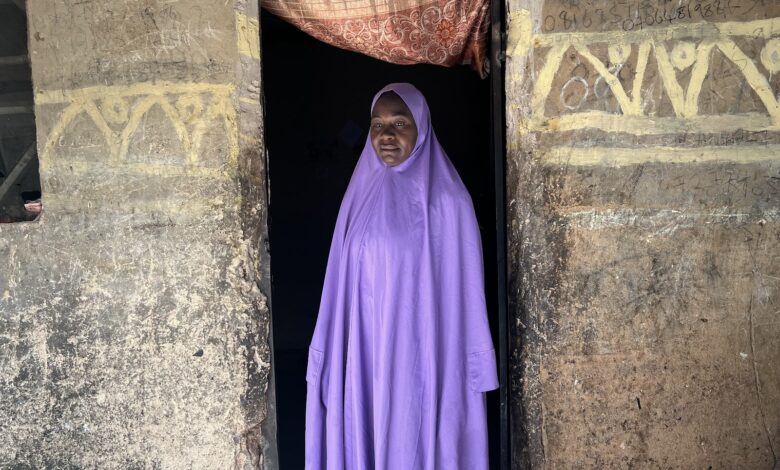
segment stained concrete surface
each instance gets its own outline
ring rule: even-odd
[[[270,365],[267,256],[265,244],[265,181],[262,155],[257,6],[241,1],[216,4],[194,0],[176,2],[58,1],[27,2],[44,209],[39,221],[0,226],[0,355],[0,468],[276,468],[269,385]]]
[[[780,349],[777,302],[780,280],[780,160],[776,98],[779,85],[775,59],[780,11],[773,2],[581,2],[510,2],[507,79],[510,299],[513,316],[512,409],[514,468],[774,468],[780,439]]]

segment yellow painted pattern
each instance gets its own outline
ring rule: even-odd
[[[532,43],[532,34],[530,14],[527,10],[516,10],[510,14],[508,21],[508,30],[507,43],[511,45],[511,49],[507,49],[507,54],[511,56],[517,56],[527,54],[531,47]]]
[[[738,123],[745,130],[780,130],[780,108],[776,91],[772,90],[768,78],[733,40],[738,37],[766,38],[760,59],[771,73],[780,49],[780,17],[749,22],[701,23],[683,24],[634,32],[615,31],[594,33],[569,33],[535,34],[531,40],[532,48],[545,61],[535,77],[531,94],[531,118],[521,124],[521,132],[539,131],[544,132],[590,128],[635,134],[647,134],[663,132],[684,132],[702,125],[712,132],[735,130]],[[555,77],[565,56],[572,48],[593,67],[612,93],[619,107],[619,113],[592,111],[576,112],[554,117],[545,116],[545,106]],[[699,99],[704,82],[710,71],[711,56],[717,50],[738,68],[746,84],[758,95],[766,110],[766,115],[733,116],[724,119],[719,116],[706,116],[709,122],[699,112]],[[644,82],[651,53],[654,57],[663,92],[669,97],[676,118],[671,119],[659,119],[644,113],[642,95]],[[591,52],[590,46],[602,43],[608,44],[610,61],[627,60],[632,50],[636,50],[636,63],[630,91],[626,90],[614,71]],[[531,18],[527,11],[521,10],[511,14],[508,50],[510,57],[529,53],[528,38],[522,32],[531,30]],[[690,77],[687,86],[683,87],[676,71],[690,68]],[[517,81],[522,76],[515,74],[510,78]],[[671,42],[671,53],[667,48]]]
[[[723,161],[735,161],[744,163],[770,161],[780,159],[780,145],[764,145],[760,146],[709,146],[688,148],[678,147],[615,148],[595,147],[554,147],[546,151],[541,157],[542,163],[575,166],[603,166],[618,167],[653,162],[680,163],[687,163]]]
[[[696,116],[683,120],[673,117],[649,117],[633,115],[629,116],[595,111],[589,111],[580,113],[567,114],[544,120],[538,126],[538,130],[550,132],[559,132],[583,129],[583,121],[587,122],[589,127],[599,129],[608,132],[621,132],[633,135],[647,135],[670,134],[685,132],[716,133],[726,129],[766,129],[772,125],[771,119],[768,115],[756,113]]]
[[[106,161],[127,165],[128,146],[146,115],[154,108],[159,108],[172,125],[185,153],[180,165],[185,171],[168,165],[133,163],[129,166],[142,173],[157,174],[197,173],[202,149],[202,140],[206,131],[215,124],[223,127],[230,153],[227,164],[231,169],[236,165],[239,149],[236,112],[231,99],[234,89],[233,85],[217,84],[156,82],[117,86],[97,86],[74,90],[41,91],[36,94],[36,106],[64,105],[46,139],[41,155],[41,163],[46,167],[56,166],[57,162],[55,149],[62,137],[71,131],[77,117],[86,116],[97,128],[105,140],[107,151]],[[221,174],[221,170],[202,170],[208,174]]]
[[[260,30],[258,18],[250,17],[242,13],[236,12],[236,26],[238,41],[238,49],[240,54],[256,59],[260,59]]]

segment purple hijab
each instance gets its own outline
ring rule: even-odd
[[[375,95],[371,109],[383,92],[395,91],[411,110],[418,129],[418,140],[409,158],[396,167],[387,166],[373,149],[369,136],[342,202],[331,245],[318,318],[309,353],[307,370],[306,437],[306,468],[312,470],[488,469],[485,393],[498,387],[495,356],[486,315],[480,235],[469,194],[436,138],[425,99],[414,86],[402,83],[389,85]]]

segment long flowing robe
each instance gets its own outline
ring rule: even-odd
[[[418,129],[417,143],[409,158],[398,166],[387,166],[374,151],[369,136],[344,197],[333,236],[317,322],[308,355],[306,419],[306,468],[313,470],[487,469],[488,465],[485,392],[498,387],[495,356],[487,320],[484,292],[481,242],[470,196],[433,132],[428,106],[420,92],[409,84],[390,84],[377,94],[371,107],[385,91],[395,91],[411,110]]]

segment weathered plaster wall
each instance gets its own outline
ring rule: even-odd
[[[513,1],[509,3],[507,92],[511,302],[515,320],[512,376],[514,465],[518,468],[633,468],[772,469],[780,454],[780,138],[780,3],[756,0]]]
[[[265,186],[261,134],[259,39],[256,1],[155,0],[29,0],[27,4],[44,210],[37,222],[0,226],[0,388],[0,468],[275,468],[273,416],[267,412],[270,368],[267,254],[265,250]]]

